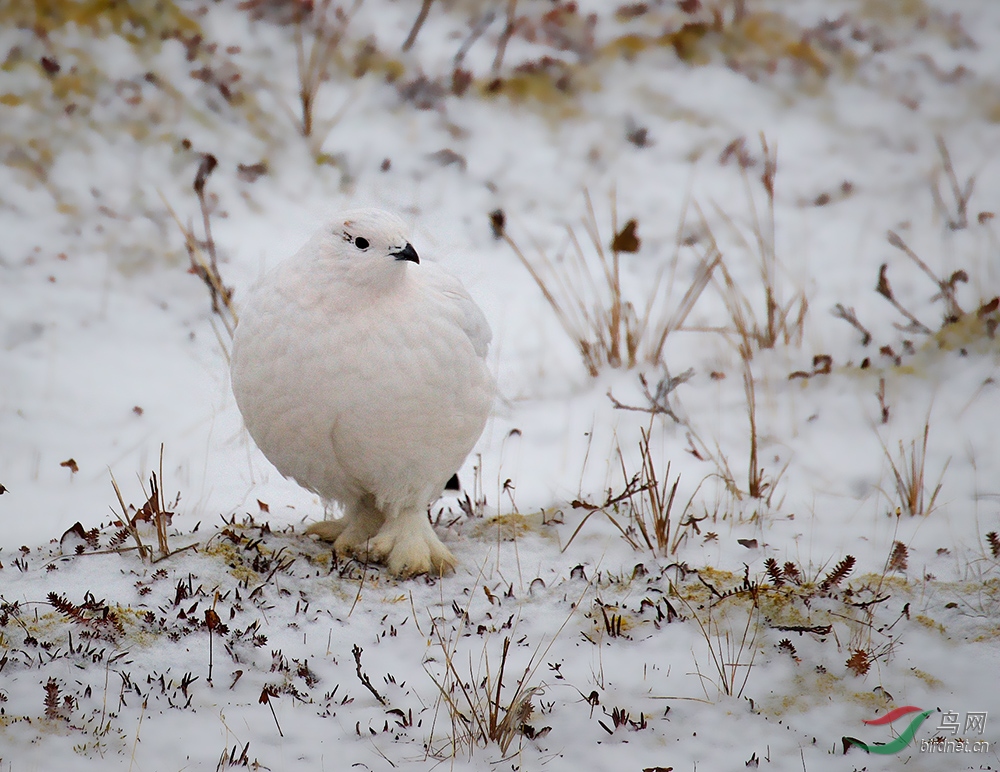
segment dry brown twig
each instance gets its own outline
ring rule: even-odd
[[[233,337],[238,318],[233,302],[233,288],[226,287],[219,271],[216,246],[211,232],[210,217],[212,208],[205,193],[206,182],[219,163],[214,155],[206,153],[202,157],[193,186],[199,202],[204,232],[204,239],[198,239],[191,224],[184,225],[175,211],[160,191],[160,197],[184,238],[185,246],[190,262],[190,272],[200,278],[209,289],[213,312],[221,320],[229,339]],[[226,343],[213,323],[213,328],[224,351],[229,357]]]
[[[387,706],[386,701],[379,693],[372,684],[367,674],[362,669],[361,657],[363,649],[355,643],[352,649],[352,654],[356,664],[356,674],[361,683],[362,683],[382,706]]]
[[[750,452],[748,476],[748,494],[753,498],[764,501],[769,507],[775,492],[775,488],[787,469],[790,461],[773,477],[767,475],[764,467],[760,466],[758,461],[759,445],[759,436],[757,428],[756,409],[756,390],[754,377],[748,362],[745,362],[744,373],[744,383],[749,423],[750,443]]]
[[[516,30],[518,25],[518,20],[516,14],[516,9],[518,0],[507,0],[506,19],[506,24],[498,39],[497,49],[492,66],[492,77],[498,78],[508,42]]]
[[[676,423],[681,424],[685,423],[676,413],[669,401],[670,396],[677,387],[691,379],[695,375],[692,367],[677,376],[671,376],[667,370],[664,376],[657,384],[655,394],[651,393],[648,383],[644,374],[640,374],[639,378],[643,393],[648,402],[648,406],[633,406],[622,403],[614,397],[610,388],[607,395],[615,408],[624,410],[649,413],[653,415],[660,414],[669,416]]]
[[[223,305],[230,307],[232,290],[225,287],[219,274],[216,247],[211,231],[210,218],[210,207],[205,196],[205,183],[219,163],[213,154],[204,153],[198,168],[193,186],[199,202],[205,239],[201,241],[208,253],[208,262],[196,259],[195,255],[201,253],[192,249],[192,244],[186,241],[193,272],[205,282],[210,292],[213,312],[221,315],[220,297]]]
[[[870,331],[861,324],[857,317],[853,307],[846,307],[838,302],[832,312],[834,316],[847,322],[862,334],[862,345],[866,346],[871,342],[872,338]]]
[[[409,51],[413,46],[420,31],[428,15],[434,0],[422,0],[421,7],[410,31],[402,46],[401,50],[405,52]]]
[[[169,547],[167,528],[174,513],[167,510],[167,505],[162,491],[164,447],[161,443],[159,462],[159,475],[154,471],[150,476],[150,493],[146,493],[145,486],[140,482],[146,501],[134,514],[130,513],[113,473],[110,473],[112,484],[122,511],[122,524],[137,545],[133,548],[119,548],[83,554],[105,554],[109,552],[120,552],[137,549],[143,561],[148,560],[152,563],[156,563],[178,553],[193,549],[197,544],[192,544],[173,550]],[[155,527],[159,556],[154,558],[154,552],[152,547],[143,543],[138,528],[138,522],[149,522]],[[179,493],[170,507],[175,507],[180,499]]]
[[[880,409],[881,424],[887,424],[890,416],[890,408],[886,400],[886,392],[885,388],[886,382],[884,377],[880,377],[879,382],[879,387],[876,393]]]
[[[463,42],[453,59],[453,70],[457,72],[461,70],[465,58],[471,48],[496,18],[496,11],[490,10],[485,13],[473,26],[468,36]]]
[[[364,0],[356,0],[349,12],[332,5],[330,0],[322,0],[309,11],[297,15],[295,29],[296,67],[298,82],[299,114],[291,116],[302,136],[310,140],[313,151],[318,153],[326,136],[342,117],[351,101],[349,98],[335,115],[321,126],[316,123],[315,110],[321,85],[329,80],[332,61],[351,20]],[[291,110],[282,102],[283,107],[291,114]]]
[[[144,545],[136,527],[133,519],[129,514],[128,509],[113,473],[111,473],[112,484],[123,512],[123,517],[122,521],[135,542],[138,551],[142,560],[145,561],[152,558],[152,548]]]
[[[678,515],[675,516],[674,506],[680,479],[679,474],[671,480],[671,465],[668,461],[662,480],[659,473],[660,465],[655,459],[650,443],[650,429],[642,429],[639,443],[640,467],[638,473],[630,474],[620,444],[616,450],[625,487],[617,495],[609,488],[604,502],[600,505],[578,499],[572,502],[573,508],[587,510],[585,515],[560,551],[566,551],[592,515],[603,513],[634,550],[641,551],[644,546],[654,554],[664,556],[676,553],[680,545],[687,538],[689,529],[697,530],[697,524],[701,519],[690,514],[692,504],[702,485],[697,486]],[[623,512],[634,527],[623,525],[619,518]]]
[[[954,201],[954,215],[948,208],[940,191],[937,178],[932,181],[931,190],[935,206],[944,216],[950,230],[959,230],[968,227],[968,205],[974,190],[977,176],[972,175],[967,179],[964,186],[959,183],[946,143],[941,135],[936,135],[935,140],[937,148],[942,160],[943,170],[949,184],[950,192]]]
[[[939,294],[934,296],[931,300],[944,300],[946,307],[945,323],[952,322],[965,315],[965,312],[959,304],[956,297],[956,284],[968,282],[968,274],[963,270],[956,271],[946,280],[937,276],[929,267],[903,240],[898,234],[890,230],[887,236],[890,245],[898,249],[908,256],[939,288]]]
[[[919,332],[925,334],[930,335],[932,331],[918,319],[897,300],[888,280],[887,273],[888,264],[883,263],[880,267],[878,282],[875,289],[881,295],[885,298],[910,322],[909,326],[902,328],[905,331]]]

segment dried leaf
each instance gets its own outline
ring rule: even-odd
[[[64,532],[60,539],[60,547],[63,553],[67,555],[67,550],[79,553],[84,548],[88,545],[92,547],[97,547],[98,533],[97,528],[86,531],[79,521]]]
[[[884,263],[880,266],[878,283],[876,287],[876,291],[888,299],[893,299],[893,294],[886,275],[888,266],[888,263]]]
[[[993,313],[1000,307],[1000,296],[998,296],[989,301],[982,304],[977,311],[977,316],[983,317]]]
[[[503,238],[505,230],[505,214],[503,210],[499,208],[489,213],[489,218],[492,232],[495,239],[499,239]]]
[[[831,372],[833,359],[830,355],[822,354],[814,356],[813,361],[814,370],[812,374],[828,374]]]
[[[59,463],[61,467],[69,468],[71,472],[75,474],[79,469],[77,462],[72,458],[71,458]]]
[[[467,161],[464,156],[448,148],[444,148],[427,156],[428,159],[437,163],[443,167],[454,165],[458,166],[464,172],[467,168]]]
[[[197,172],[195,181],[193,187],[200,197],[203,193],[205,183],[218,164],[216,157],[209,153],[202,154],[202,159]]]
[[[259,177],[268,173],[268,166],[267,161],[262,161],[248,165],[240,163],[237,167],[237,175],[240,180],[250,183],[255,182]]]
[[[961,269],[952,273],[952,274],[947,281],[948,286],[953,289],[957,283],[968,283],[969,279],[967,272]]]
[[[639,251],[641,245],[641,241],[637,235],[637,228],[638,222],[634,219],[630,219],[621,230],[613,239],[611,246],[613,252],[635,253]]]

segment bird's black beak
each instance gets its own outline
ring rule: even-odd
[[[390,254],[398,261],[407,261],[419,264],[419,257],[417,253],[410,243],[406,243],[405,247],[398,251]]]

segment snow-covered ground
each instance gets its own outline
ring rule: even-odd
[[[341,11],[322,5],[294,25],[295,2],[79,4],[3,3],[0,33],[0,769],[350,769],[807,769],[997,769],[1000,737],[1000,394],[997,389],[1000,177],[1000,5],[990,0],[578,3],[438,0],[408,50],[401,50],[422,5],[414,0],[369,0]],[[465,491],[432,507],[438,533],[462,563],[453,577],[397,582],[376,567],[333,561],[329,549],[300,535],[324,506],[273,469],[248,439],[228,386],[226,325],[190,264],[182,229],[205,241],[203,213],[192,185],[205,153],[219,160],[204,187],[212,240],[235,309],[264,269],[297,249],[327,211],[365,204],[395,209],[411,224],[415,248],[462,278],[494,327],[490,360],[503,396],[461,478]],[[598,365],[595,377],[515,250],[519,249],[569,314],[611,306],[599,250],[611,264],[616,229],[622,301],[633,329],[652,306],[634,367]],[[171,518],[164,557],[151,524],[138,519],[135,533],[153,556],[141,560],[118,500],[141,509],[155,471]],[[935,710],[898,753],[870,755],[842,740],[889,743],[917,714],[881,726],[862,723],[903,705]],[[656,342],[708,260],[711,278],[656,357]],[[654,411],[645,392],[691,369]],[[309,136],[303,136],[302,82],[316,84]],[[968,752],[931,752],[931,738],[966,739]],[[678,480],[666,534],[652,524]],[[773,292],[774,342],[768,345],[764,273]],[[839,305],[857,315],[857,328],[831,312]]]

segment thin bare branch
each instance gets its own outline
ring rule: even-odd
[[[411,49],[428,15],[434,0],[422,0],[421,8],[407,37],[402,46],[402,51],[406,52]]]

